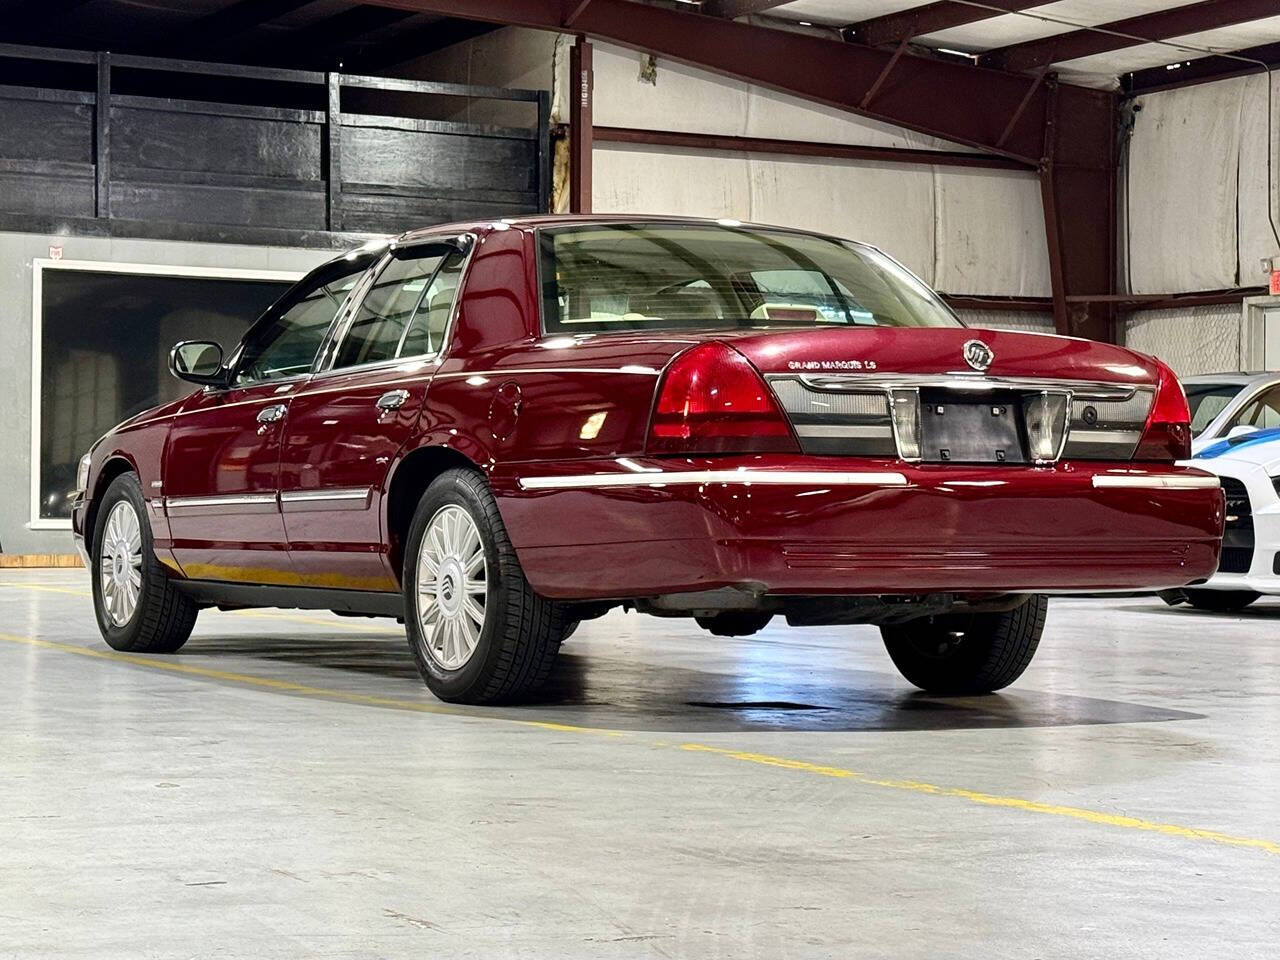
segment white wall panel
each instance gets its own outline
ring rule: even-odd
[[[748,161],[745,155],[704,151],[684,151],[616,144],[600,144],[593,150],[593,210],[603,213],[675,214],[689,216],[748,219],[751,205]]]
[[[635,51],[606,44],[595,44],[593,56],[595,83],[594,121],[597,125],[711,134],[877,146],[974,152],[971,148],[884,123],[659,58],[654,83],[640,78],[642,55]]]
[[[1047,243],[1039,179],[1032,173],[950,167],[934,168],[937,224],[935,286],[951,294],[998,294],[1014,296],[1051,296],[1051,289]]]
[[[1009,330],[1023,332],[1050,334],[1056,333],[1052,314],[1048,313],[1000,310],[956,310],[957,315],[968,326],[980,329]]]
[[[1253,75],[1233,82],[1243,85],[1237,209],[1238,219],[1238,253],[1241,286],[1255,286],[1267,282],[1260,263],[1261,258],[1280,256],[1280,247],[1277,243],[1268,213],[1268,203],[1271,202],[1272,216],[1280,224],[1280,199],[1277,195],[1276,165],[1280,162],[1280,108],[1273,126],[1270,153],[1272,160],[1270,185],[1268,181],[1267,78]],[[1273,98],[1280,101],[1280,80],[1272,76]]]
[[[1124,341],[1127,347],[1157,357],[1170,365],[1179,376],[1238,370],[1240,363],[1239,349],[1241,308],[1238,304],[1134,312],[1125,322]]]
[[[595,44],[593,54],[595,84],[594,121],[596,125],[701,133],[714,133],[737,136],[745,135],[748,121],[749,84],[666,61],[659,61],[656,84],[640,80],[640,53],[604,44]]]
[[[1241,136],[1241,118],[1244,84],[1238,80],[1187,87],[1142,97],[1130,150],[1129,173],[1130,265],[1133,293],[1170,293],[1233,287],[1237,281],[1236,188]]]
[[[813,230],[871,243],[885,250],[930,284],[934,276],[934,194],[932,168],[927,166],[756,156],[749,161],[751,204],[743,219]]]

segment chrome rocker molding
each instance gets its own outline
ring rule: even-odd
[[[533,490],[638,486],[698,485],[722,483],[809,486],[861,486],[906,487],[909,481],[903,474],[894,472],[876,472],[708,470],[704,471],[676,471],[664,473],[627,473],[572,475],[549,477],[520,478],[519,483],[522,489]]]
[[[233,507],[280,508],[288,512],[311,510],[346,510],[367,508],[371,492],[370,488],[342,488],[335,489],[308,490],[236,495],[219,495],[196,497],[171,497],[163,500],[164,509],[171,513],[199,512],[207,509]]]
[[[183,512],[194,509],[236,506],[274,506],[276,502],[276,493],[231,495],[220,495],[193,497],[169,497],[164,500],[165,510]]]

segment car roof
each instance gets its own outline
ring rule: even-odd
[[[1230,372],[1199,374],[1181,378],[1184,384],[1232,384],[1244,386],[1273,379],[1280,379],[1280,372],[1238,372]]]
[[[486,233],[508,229],[531,230],[546,227],[633,224],[662,224],[729,227],[777,231],[819,237],[832,237],[833,235],[792,227],[743,221],[727,218],[715,219],[670,215],[608,214],[529,214],[518,216],[477,221],[442,224],[408,231],[396,238],[396,242],[414,241],[437,235],[467,232]],[[871,244],[849,238],[837,238],[867,246]]]

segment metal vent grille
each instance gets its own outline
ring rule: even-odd
[[[1250,499],[1245,484],[1236,478],[1222,476],[1221,483],[1226,499],[1223,547],[1218,571],[1228,573],[1247,573],[1251,566],[1255,543],[1254,524]]]

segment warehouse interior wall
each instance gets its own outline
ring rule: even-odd
[[[1240,344],[1241,340],[1242,306],[1238,303],[1218,305],[1135,311],[1124,320],[1124,346],[1157,357],[1170,365],[1179,376],[1239,370],[1241,366]]]
[[[65,554],[74,553],[70,530],[29,529],[30,503],[32,404],[32,343],[37,321],[33,316],[33,260],[49,258],[51,245],[58,245],[65,260],[186,267],[286,271],[300,274],[333,257],[334,251],[98,237],[72,237],[0,232],[0,329],[3,333],[3,373],[0,377],[0,409],[7,413],[0,425],[0,448],[6,452],[0,460],[0,488],[7,492],[0,500],[0,554]]]
[[[1128,250],[1128,272],[1120,281],[1136,294],[1166,294],[1256,286],[1266,282],[1260,259],[1280,255],[1267,210],[1280,222],[1280,80],[1271,77],[1272,142],[1267,150],[1268,76],[1252,75],[1162,91],[1139,97],[1123,177],[1127,187],[1127,224],[1122,210],[1121,247]],[[1272,159],[1268,188],[1268,155]]]
[[[780,156],[597,142],[593,154],[593,209],[597,212],[634,212],[733,218],[816,230],[874,243],[944,293],[989,296],[1049,297],[1051,293],[1046,237],[1039,181],[1033,172]],[[701,70],[598,42],[594,46],[594,123],[599,126],[973,153],[969,148]],[[508,27],[430,54],[409,66],[411,75],[424,79],[462,79],[469,83],[552,89],[554,120],[567,122],[568,36]]]

